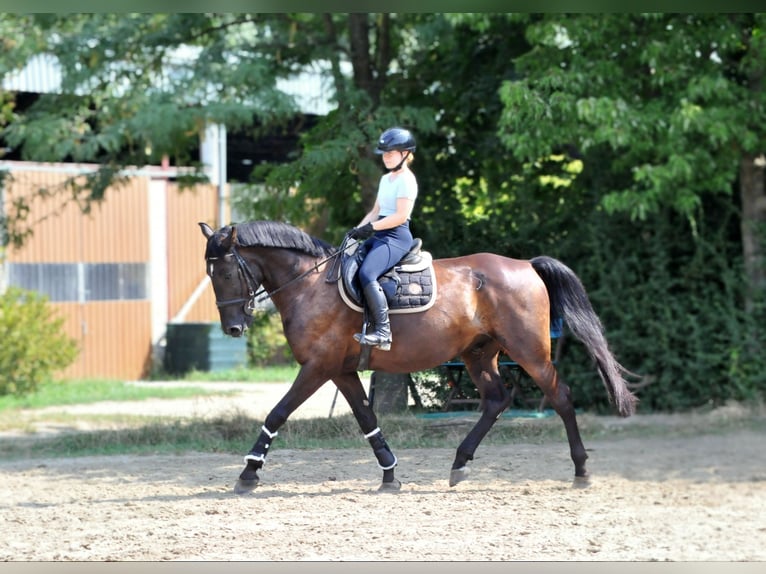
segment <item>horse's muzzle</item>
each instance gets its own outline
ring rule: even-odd
[[[248,328],[244,325],[233,325],[225,328],[224,332],[228,335],[235,338],[241,337]]]

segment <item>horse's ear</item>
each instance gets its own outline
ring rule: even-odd
[[[210,239],[214,233],[214,231],[208,224],[203,222],[199,222],[199,227],[200,225],[203,235],[208,239]]]
[[[220,240],[219,244],[222,249],[227,250],[231,249],[232,246],[236,244],[237,234],[236,227],[224,227],[219,231],[227,233]]]

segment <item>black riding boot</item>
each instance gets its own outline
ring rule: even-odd
[[[390,348],[392,340],[388,312],[388,303],[384,292],[378,281],[373,281],[364,287],[364,294],[369,310],[371,317],[371,322],[374,326],[374,331],[363,335],[361,333],[353,335],[356,340],[365,345],[376,346],[381,350],[388,351]]]

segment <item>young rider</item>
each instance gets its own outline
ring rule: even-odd
[[[347,233],[352,238],[365,241],[366,255],[357,275],[374,325],[374,331],[365,334],[357,333],[353,337],[362,344],[376,346],[383,350],[389,350],[392,341],[387,299],[378,279],[400,261],[409,250],[414,239],[408,227],[418,192],[417,180],[410,168],[416,147],[414,138],[409,130],[399,127],[393,127],[383,132],[378,141],[375,152],[381,155],[387,172],[380,180],[375,204],[355,228]]]

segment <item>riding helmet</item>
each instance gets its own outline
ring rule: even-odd
[[[392,127],[383,132],[380,137],[375,152],[377,154],[382,154],[389,151],[409,151],[414,152],[416,148],[416,144],[413,136],[409,130],[399,127]]]

